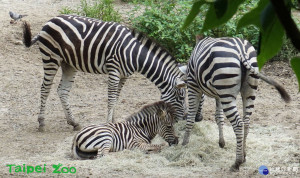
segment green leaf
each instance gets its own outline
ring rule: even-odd
[[[237,30],[241,30],[240,29],[249,25],[254,25],[260,28],[261,28],[260,18],[261,14],[261,12],[265,9],[269,2],[269,0],[260,0],[256,8],[255,8],[249,12],[244,15],[239,21],[237,25]]]
[[[297,77],[298,81],[299,93],[300,91],[300,57],[295,57],[293,58],[292,58],[290,62],[291,64],[291,66],[293,70]]]
[[[276,55],[281,48],[281,47],[283,43],[284,29],[276,15],[274,13],[273,7],[270,3],[264,9],[261,14],[260,19],[261,25],[260,27],[261,35],[260,47],[257,62],[258,60],[258,67],[261,68],[264,64],[266,62]]]
[[[223,18],[221,17],[225,14],[228,7],[228,0],[217,0],[214,4],[214,10],[215,8],[217,18]]]
[[[187,28],[192,22],[196,16],[197,16],[200,11],[200,7],[204,4],[205,4],[205,1],[204,0],[195,2],[194,3],[191,10],[190,11],[181,29],[183,30]]]
[[[240,4],[244,2],[246,0],[218,0],[216,1],[210,5],[209,9],[206,15],[205,21],[203,27],[202,32],[204,32],[208,30],[216,27],[228,21],[236,12]]]
[[[273,6],[270,2],[269,2],[262,11],[260,15],[260,16],[259,20],[260,18],[261,29],[264,30],[268,28],[271,24],[273,22],[274,16],[276,16]]]

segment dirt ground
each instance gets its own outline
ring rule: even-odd
[[[268,167],[271,176],[290,177],[300,176],[300,96],[297,81],[288,63],[284,62],[278,62],[268,63],[261,71],[283,84],[292,97],[292,102],[288,104],[284,103],[275,89],[260,80],[254,113],[252,117],[247,149],[248,149],[247,162],[240,167],[240,172],[232,173],[228,170],[235,158],[235,138],[230,123],[226,121],[225,132],[226,147],[222,149],[218,147],[218,131],[214,119],[215,106],[214,100],[207,98],[204,107],[204,121],[196,124],[191,137],[190,144],[184,147],[180,145],[165,148],[162,152],[154,154],[145,154],[139,151],[126,151],[115,153],[97,160],[75,160],[71,158],[70,153],[71,144],[74,133],[71,126],[67,125],[61,105],[56,90],[60,79],[61,73],[56,76],[46,107],[46,130],[43,134],[37,131],[38,125],[37,119],[40,102],[40,87],[43,76],[42,61],[37,45],[27,49],[22,45],[22,23],[10,24],[10,18],[8,14],[9,10],[23,14],[28,14],[25,18],[31,25],[32,33],[36,35],[50,18],[59,14],[58,10],[64,6],[75,6],[81,1],[77,0],[0,0],[0,117],[0,177],[52,177],[56,176],[67,177],[198,177],[260,177],[258,170],[259,166],[264,165]],[[71,92],[70,100],[74,116],[82,126],[106,122],[107,110],[107,76],[78,73]],[[146,104],[152,103],[158,100],[160,95],[158,89],[143,76],[136,74],[127,81],[122,91],[116,111],[116,119],[120,121]],[[181,144],[184,131],[184,120],[175,125]],[[54,165],[62,164],[60,171],[71,171],[68,173],[53,173]],[[25,166],[32,166],[36,167],[35,173],[25,173],[31,169]],[[126,14],[121,2],[118,2],[118,6],[122,13]],[[160,139],[156,138],[154,142],[164,142]],[[125,4],[125,8],[130,9],[129,5]]]

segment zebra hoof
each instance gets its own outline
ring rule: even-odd
[[[45,127],[43,126],[39,126],[38,131],[40,132],[44,132],[45,131]]]
[[[75,124],[77,125],[73,126],[73,131],[77,131],[81,130],[81,126],[79,124]]]
[[[239,168],[242,163],[242,161],[235,161],[235,163],[231,166],[230,171],[233,172],[238,172],[239,170]]]
[[[231,166],[230,171],[233,172],[238,172],[239,170],[239,165],[238,165],[235,164]]]
[[[246,154],[244,152],[244,158],[242,162],[243,163],[247,162],[246,161]]]
[[[224,148],[225,144],[225,141],[219,141],[219,146],[220,148]]]
[[[195,122],[199,122],[203,120],[203,118],[202,114],[196,114],[195,121]]]

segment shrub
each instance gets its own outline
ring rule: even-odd
[[[181,27],[183,22],[186,17],[187,13],[191,6],[191,2],[187,1],[179,1],[177,5],[171,1],[158,1],[154,3],[150,1],[146,1],[145,4],[146,9],[143,14],[137,17],[131,18],[132,26],[137,29],[137,30],[147,34],[150,37],[154,39],[176,57],[178,61],[183,62],[188,59],[195,44],[195,34],[199,33],[200,28],[196,27],[200,24],[200,20],[197,19],[191,26],[184,31],[181,31]]]
[[[177,0],[169,1],[157,0],[156,2],[150,1],[145,1],[146,8],[143,14],[137,17],[131,18],[132,22],[132,26],[138,30],[147,34],[167,49],[176,57],[179,62],[186,62],[188,59],[195,45],[195,36],[199,34],[204,21],[204,15],[207,10],[207,6],[203,6],[198,16],[188,28],[184,30],[180,30],[184,21],[192,5],[192,1],[183,1]],[[237,31],[236,32],[237,19],[241,17],[241,14],[246,12],[249,8],[253,7],[257,0],[248,0],[246,4],[242,7],[240,7],[239,13],[227,23],[213,30],[209,30],[202,35],[206,36],[217,37],[229,36],[247,39],[255,46],[257,46],[259,33],[258,29],[253,26]]]
[[[118,12],[113,9],[113,0],[94,0],[96,1],[81,0],[80,2],[80,6],[76,8],[78,9],[73,9],[69,7],[63,7],[62,10],[58,11],[62,14],[75,14],[79,15],[93,18],[100,19],[104,21],[109,21],[120,22],[121,20],[121,16]]]

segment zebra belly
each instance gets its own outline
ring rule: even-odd
[[[96,65],[93,63],[87,64],[92,60],[85,59],[80,62],[78,59],[75,59],[74,54],[72,58],[71,56],[72,52],[67,49],[64,50],[67,55],[63,54],[61,50],[57,50],[58,46],[54,49],[48,48],[50,47],[45,46],[45,44],[39,43],[39,47],[41,52],[42,52],[43,63],[49,66],[52,65],[57,65],[59,66],[64,62],[71,66],[78,71],[91,73],[96,74],[108,74],[107,70],[106,65],[105,63],[101,65]],[[87,66],[88,67],[83,67],[83,66]],[[104,60],[106,59],[102,59],[100,60]]]

